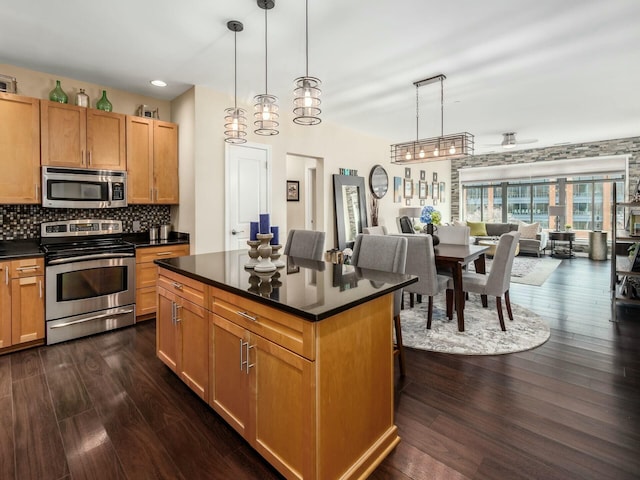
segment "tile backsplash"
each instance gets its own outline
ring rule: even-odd
[[[44,222],[89,218],[122,220],[124,233],[133,233],[133,221],[140,221],[140,232],[148,231],[150,226],[170,223],[170,205],[131,205],[124,208],[102,209],[69,209],[45,208],[39,205],[9,205],[1,204],[0,209],[0,240],[35,239],[40,238],[40,224]]]

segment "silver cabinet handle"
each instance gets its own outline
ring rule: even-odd
[[[236,313],[241,316],[251,321],[256,322],[258,318],[250,315],[246,312],[237,311]]]
[[[172,286],[177,289],[182,290],[183,288],[183,284],[176,282],[172,282]]]
[[[39,192],[40,186],[37,184],[35,184],[35,192],[36,200],[40,200],[40,197]]]
[[[88,158],[87,161],[87,165],[89,166],[91,165],[92,155],[91,151],[90,149],[87,153]]]
[[[39,298],[42,298],[43,297],[42,290],[42,280],[39,280],[38,284],[39,288]]]
[[[68,322],[61,324],[55,325],[49,328],[54,329],[61,328],[72,325],[86,322],[99,319],[115,316],[127,314],[131,313],[135,310],[129,309],[131,310],[126,310],[118,312],[111,314],[102,314],[89,317],[78,320]]]
[[[255,364],[253,363],[249,363],[249,354],[250,356],[249,350],[254,348],[256,346],[254,345],[249,345],[249,342],[246,342],[246,372],[247,376],[249,373],[249,369],[255,366]]]
[[[241,338],[240,341],[240,370],[243,371],[244,369],[244,365],[248,365],[248,355],[246,360],[243,359],[243,348],[248,345],[248,342],[244,342]]]
[[[154,189],[150,188],[150,200],[153,201],[153,190]]]
[[[179,309],[182,309],[183,307],[182,305],[176,304],[176,324],[182,321],[182,320],[183,319],[179,318],[178,313]]]
[[[41,267],[38,265],[29,265],[31,266],[18,267],[15,269],[19,272],[28,271],[34,271],[39,269]]]
[[[172,301],[171,305],[172,307],[172,315],[171,320],[173,325],[174,324],[175,326],[176,310],[176,306],[175,302]]]
[[[156,253],[156,256],[164,256],[171,255],[174,253],[171,251],[167,252],[160,252]]]

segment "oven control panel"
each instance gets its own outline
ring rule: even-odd
[[[122,233],[122,221],[118,220],[87,219],[85,220],[72,220],[52,222],[45,222],[41,224],[41,237],[47,237],[77,236],[92,235],[100,235]]]

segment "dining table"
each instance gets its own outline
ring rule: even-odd
[[[485,256],[490,247],[481,245],[473,245],[449,244],[441,243],[434,247],[436,267],[440,269],[447,269],[451,270],[454,287],[454,297],[458,326],[458,331],[463,332],[465,328],[464,325],[464,310],[465,298],[462,279],[463,269],[468,264],[473,261],[477,273],[486,273],[486,269]]]

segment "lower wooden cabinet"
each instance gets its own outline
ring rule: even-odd
[[[138,247],[136,251],[136,313],[137,321],[146,320],[154,317],[156,313],[156,296],[157,266],[153,260],[189,255],[190,248],[188,244],[174,244],[172,245],[167,245],[147,247]]]
[[[0,263],[0,349],[11,351],[18,349],[22,346],[29,346],[39,343],[43,343],[45,336],[44,297],[44,260],[40,258],[14,260]]]

